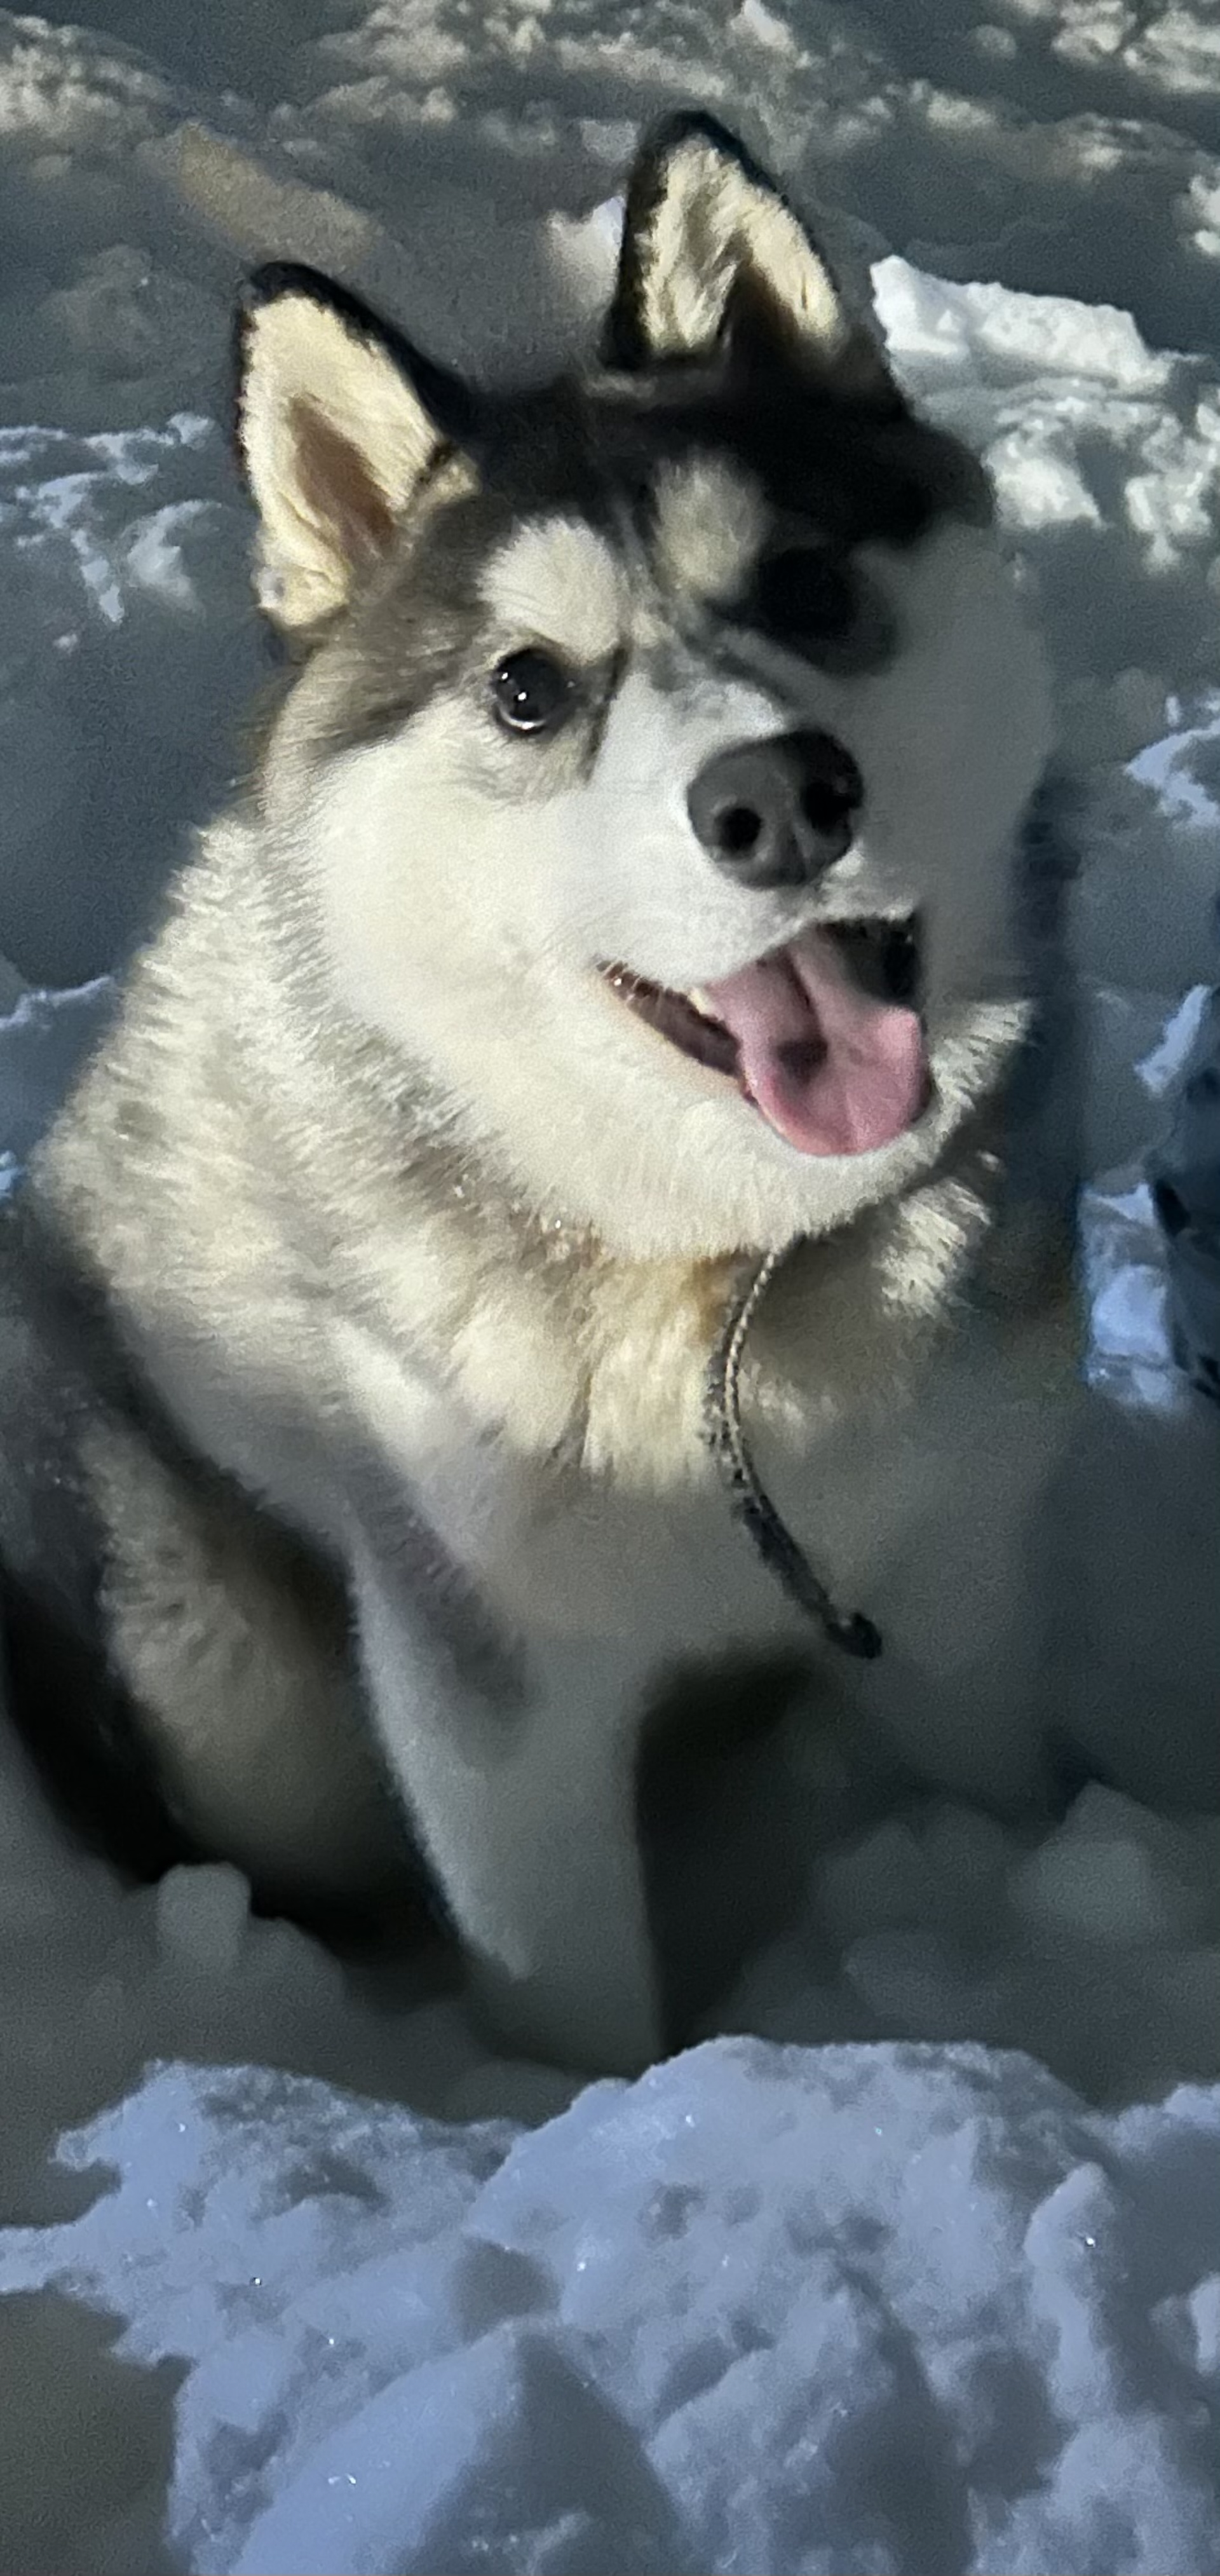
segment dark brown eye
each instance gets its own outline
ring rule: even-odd
[[[780,641],[790,642],[797,648],[840,644],[848,638],[857,617],[857,595],[850,573],[823,549],[811,547],[786,549],[761,563],[756,579],[756,609],[765,627]]]
[[[570,711],[574,695],[571,677],[556,659],[536,648],[528,648],[509,656],[496,668],[491,681],[492,702],[499,721],[508,731],[525,736],[555,731]]]

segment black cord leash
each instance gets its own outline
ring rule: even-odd
[[[883,1651],[880,1631],[865,1614],[841,1612],[763,1487],[745,1439],[740,1415],[740,1372],[747,1340],[757,1309],[791,1246],[765,1255],[730,1302],[725,1324],[710,1365],[706,1383],[706,1431],[710,1449],[734,1510],[763,1562],[789,1597],[804,1613],[819,1623],[829,1641],[854,1659],[873,1660]]]

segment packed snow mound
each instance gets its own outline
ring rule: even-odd
[[[81,2216],[11,2234],[0,2252],[0,2285],[51,2290],[106,2314],[106,2344],[69,2345],[55,2408],[105,2425],[106,2450],[77,2433],[96,2514],[91,2563],[118,2566],[142,2537],[128,2450],[113,2438],[140,2373],[177,2428],[166,2538],[175,2564],[221,2576],[461,2576],[723,2569],[889,2572],[1121,2569],[1125,2576],[1202,2576],[1220,2566],[1220,2096],[1182,2088],[1160,2107],[1099,2115],[1024,2057],[905,2046],[804,2050],[739,2041],[708,2046],[627,2087],[599,2084],[538,2133],[487,2123],[456,2129],[267,2070],[166,2068],[60,2149],[93,2194]]]
[[[5,576],[5,657],[0,724],[7,793],[0,828],[0,944],[32,980],[76,984],[114,965],[147,928],[188,821],[201,820],[234,785],[240,711],[254,693],[261,668],[250,598],[247,523],[220,426],[198,413],[182,412],[151,428],[78,433],[47,428],[0,429],[0,536]]]

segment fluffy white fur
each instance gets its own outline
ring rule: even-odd
[[[684,598],[713,603],[732,602],[755,563],[766,523],[762,495],[742,472],[716,457],[703,457],[687,465],[673,465],[658,477],[655,555],[661,580]]]
[[[784,690],[718,679],[693,646],[668,654],[664,688],[636,667],[615,697],[592,778],[548,783],[547,750],[499,740],[480,697],[440,700],[400,734],[303,781],[298,762],[271,758],[268,803],[277,827],[306,849],[345,1003],[437,1068],[481,1132],[493,1131],[531,1201],[596,1230],[631,1256],[705,1255],[827,1231],[928,1168],[1025,1026],[1013,992],[1006,848],[1051,738],[1045,666],[989,532],[946,525],[910,560],[875,550],[870,572],[895,606],[903,648],[883,672],[846,679],[786,669]],[[621,963],[668,987],[690,989],[730,973],[825,913],[900,911],[921,905],[936,1102],[917,1127],[873,1155],[828,1159],[795,1157],[726,1080],[684,1060],[627,1012],[595,972],[600,961]],[[794,690],[807,721],[829,729],[850,749],[869,785],[863,828],[854,849],[813,894],[758,896],[713,873],[690,824],[685,795],[698,767],[720,748],[791,724]],[[445,863],[456,837],[465,856],[458,872]]]
[[[323,644],[276,721],[251,815],[214,825],[42,1160],[37,1184],[108,1287],[126,1336],[185,1439],[347,1576],[369,1719],[501,2029],[524,2046],[603,2069],[639,2066],[664,2040],[632,1798],[640,1713],[673,1659],[793,1636],[795,1623],[723,1503],[701,1438],[703,1389],[738,1254],[809,1238],[779,1278],[752,1338],[744,1405],[789,1517],[841,1593],[892,1624],[892,1654],[855,1703],[936,1749],[944,1777],[1032,1783],[1031,1672],[1001,1632],[996,1567],[1009,1565],[1049,1457],[1041,1343],[1017,1329],[1003,1385],[947,1325],[988,1226],[997,1157],[958,1129],[993,1089],[1024,1025],[1009,950],[1009,846],[1049,741],[1046,677],[991,537],[955,524],[867,566],[893,617],[899,648],[885,668],[836,679],[759,647],[726,678],[700,629],[700,604],[738,577],[755,532],[748,493],[703,464],[667,483],[654,565],[547,511],[487,567],[488,658],[382,739],[334,756],[325,713],[345,646]],[[334,1886],[360,1842],[361,1770],[348,1797],[320,1746],[351,1729],[351,1687],[232,1552],[187,1476],[173,1492],[119,1440],[94,1458],[114,1648],[188,1813],[245,1861],[264,1849]],[[921,911],[935,1101],[913,1130],[873,1155],[798,1156],[725,1079],[694,1065],[633,1017],[597,972],[608,961],[687,990],[741,967],[820,917],[909,910]],[[243,436],[262,523],[264,595],[290,626],[326,626],[431,456],[434,435],[387,351],[309,294],[263,304],[251,325]],[[865,364],[825,269],[793,215],[702,129],[676,144],[650,189],[638,263],[646,334],[659,354],[708,345],[745,273],[836,366]],[[688,820],[687,788],[714,752],[803,722],[830,730],[856,759],[867,788],[856,846],[809,894],[749,894],[713,869]],[[506,739],[488,703],[489,663],[539,636],[619,682],[598,726],[572,723],[551,742]],[[470,1631],[484,1614],[521,1652],[521,1700],[471,1670]]]
[[[627,605],[620,566],[610,548],[582,521],[562,516],[538,520],[517,531],[489,562],[480,588],[490,615],[510,651],[535,642],[554,643],[578,665],[607,661],[618,648],[626,622]]]

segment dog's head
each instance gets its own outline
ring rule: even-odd
[[[703,117],[680,117],[653,137],[635,166],[601,366],[539,393],[476,393],[310,271],[278,267],[255,279],[242,318],[241,442],[261,521],[262,603],[308,654],[271,741],[262,787],[272,842],[301,879],[336,998],[427,1071],[471,1141],[486,1142],[540,1212],[591,1225],[624,1249],[705,1253],[823,1231],[914,1180],[1005,1070],[1025,1022],[1010,903],[1013,832],[1047,752],[1047,684],[995,545],[986,477],[959,444],[915,418],[793,211],[735,143]]]

